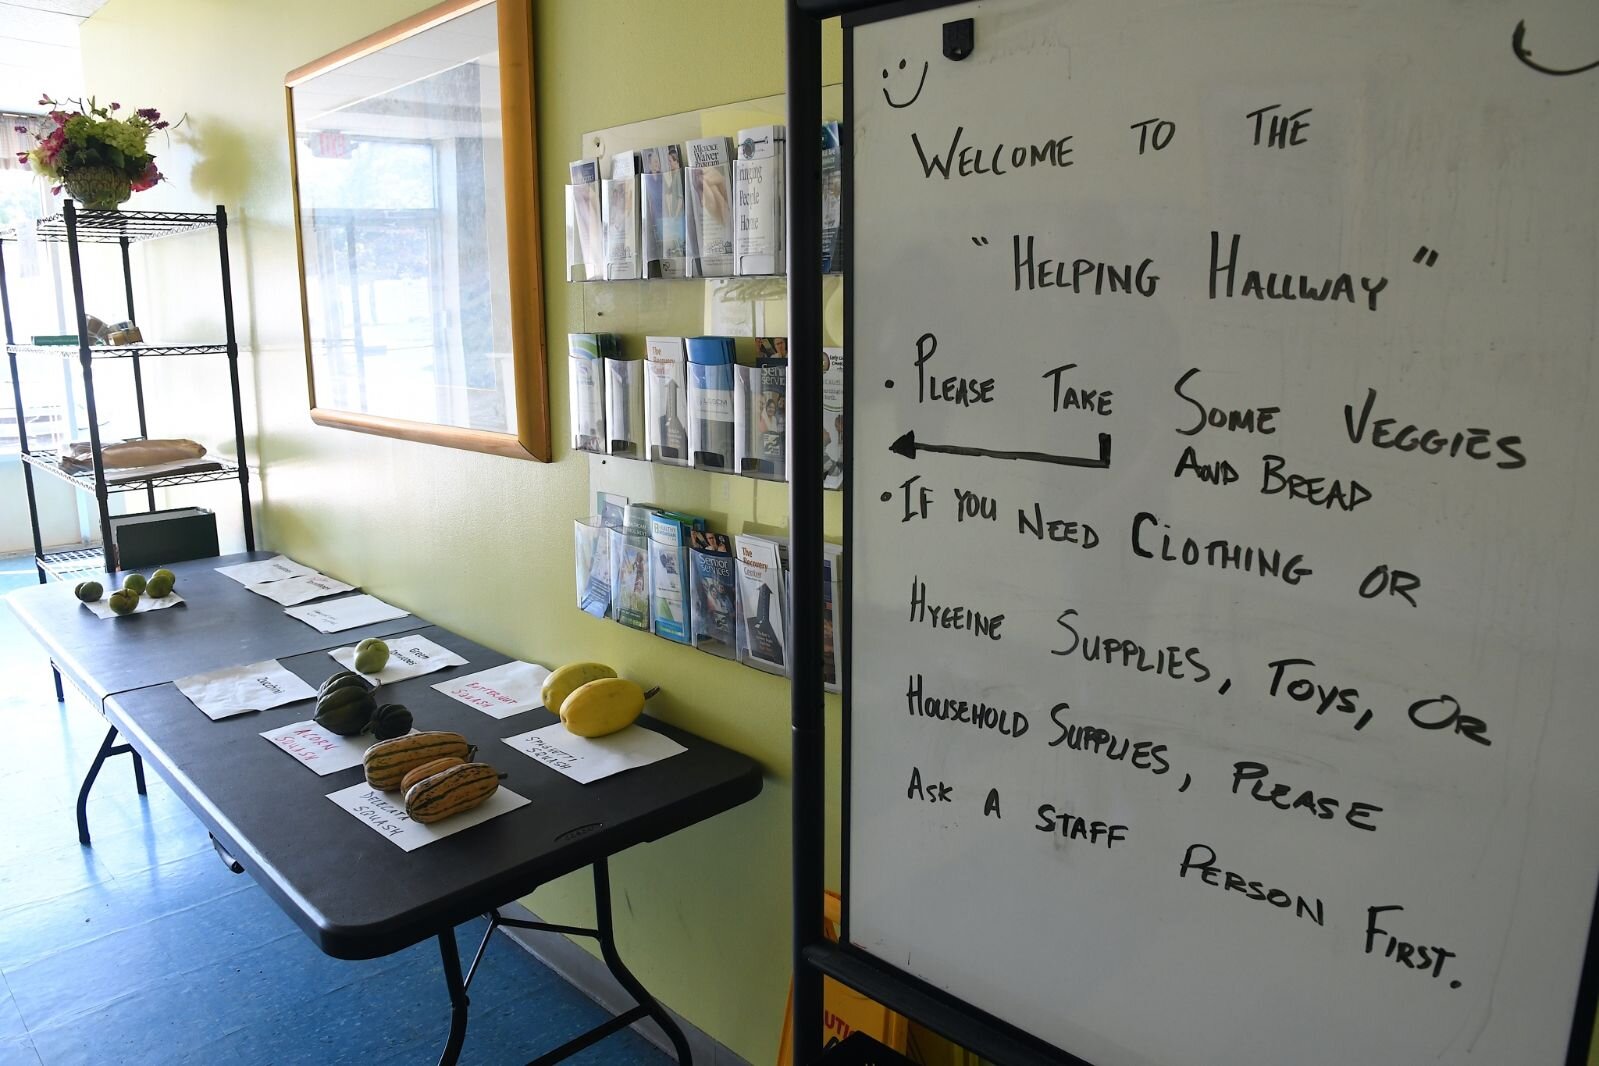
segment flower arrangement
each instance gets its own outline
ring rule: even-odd
[[[152,133],[170,127],[155,108],[142,108],[127,117],[117,117],[121,104],[98,105],[94,98],[68,101],[76,110],[68,110],[46,95],[39,103],[50,108],[45,132],[17,127],[18,132],[32,132],[37,145],[30,150],[19,154],[19,160],[53,182],[52,193],[59,193],[63,186],[88,209],[112,210],[133,192],[148,190],[163,179],[147,144]]]

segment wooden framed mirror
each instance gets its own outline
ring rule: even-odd
[[[285,82],[310,405],[313,421],[322,425],[543,461],[551,458],[539,247],[530,0],[449,0],[289,73]]]

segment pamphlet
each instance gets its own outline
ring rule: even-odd
[[[627,360],[615,357],[607,357],[603,360],[606,373],[605,389],[607,448],[610,454],[644,459],[644,408],[642,362],[635,360]]]
[[[604,236],[600,179],[598,159],[581,159],[570,163],[569,170],[572,183],[565,187],[567,281],[597,280],[604,277]]]
[[[580,610],[597,618],[608,617],[611,609],[611,590],[610,531],[598,515],[574,522],[575,573],[577,602]]]
[[[784,274],[786,269],[784,189],[785,175],[785,128],[779,124],[739,130],[734,177],[736,200],[735,273],[740,276]]]
[[[725,471],[734,470],[735,413],[733,397],[734,375],[734,343],[731,337],[686,337],[689,380],[689,446],[695,468]]]
[[[787,674],[786,595],[782,546],[774,540],[749,534],[735,536],[736,562],[735,570],[741,619],[740,657],[746,664],[774,673]]]
[[[611,531],[611,576],[613,617],[623,625],[648,631],[653,627],[650,599],[649,521],[655,509],[641,505],[631,504],[627,507],[623,528]]]
[[[823,573],[823,669],[824,688],[829,691],[841,691],[840,669],[837,649],[842,648],[844,639],[842,610],[843,550],[841,545],[824,542]]]
[[[652,461],[683,466],[690,465],[687,404],[687,374],[683,337],[646,337],[645,384],[645,411],[647,458]]]
[[[605,358],[618,354],[618,337],[609,333],[572,333],[568,335],[570,375],[569,390],[572,429],[572,448],[601,453],[607,451],[605,388]]]
[[[681,643],[690,643],[692,639],[690,616],[691,595],[687,546],[690,531],[704,528],[704,520],[697,517],[662,511],[650,515],[652,609],[654,630],[657,635]]]
[[[725,534],[697,530],[690,533],[691,618],[694,645],[704,651],[727,658],[737,658],[738,636],[737,586],[735,578],[731,542]]]
[[[843,272],[843,242],[841,238],[842,200],[842,162],[839,124],[835,122],[823,123],[821,131],[822,241],[822,270],[824,274]]]
[[[680,147],[675,144],[641,149],[642,191],[641,255],[645,277],[678,278],[686,276],[687,264],[685,183]]]
[[[733,148],[731,140],[725,137],[711,137],[687,141],[684,146],[686,157],[685,183],[687,192],[686,235],[689,276],[712,277],[733,275],[733,177],[732,172]]]
[[[640,157],[636,151],[617,152],[612,158],[610,177],[603,181],[605,238],[605,276],[607,280],[630,280],[639,278],[639,231],[640,227],[638,170]]]
[[[842,487],[844,479],[844,407],[845,373],[843,348],[824,348],[822,361],[823,379],[822,393],[823,413],[823,489],[837,489]]]

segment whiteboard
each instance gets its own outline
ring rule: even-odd
[[[1594,373],[1599,300],[1599,71],[1559,75],[1599,58],[1599,7],[1587,0],[1247,2],[983,0],[853,26],[848,39],[853,163],[847,940],[860,949],[1089,1063],[1118,1066],[1564,1062],[1599,876],[1599,565],[1599,406]],[[942,24],[974,17],[976,52],[959,63],[941,56]]]

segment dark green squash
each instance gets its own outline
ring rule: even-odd
[[[339,688],[356,687],[369,692],[372,688],[371,683],[357,673],[346,670],[341,670],[332,675],[323,682],[318,691],[319,698]]]
[[[376,703],[369,689],[350,686],[336,687],[319,697],[316,704],[315,722],[329,731],[342,736],[355,736],[366,730],[376,710]]]
[[[379,740],[385,740],[407,735],[413,726],[413,716],[403,704],[385,704],[376,708],[366,729]]]

